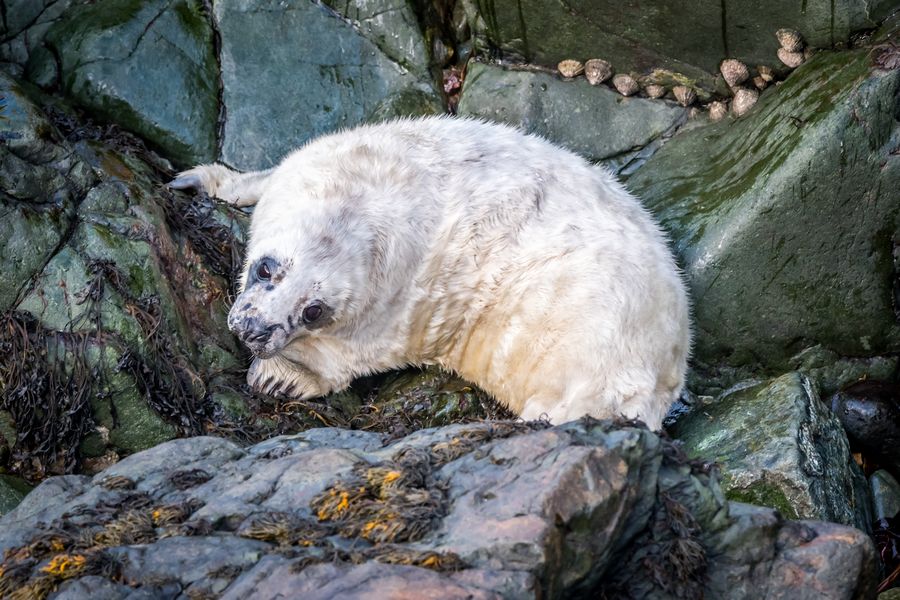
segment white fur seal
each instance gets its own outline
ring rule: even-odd
[[[180,174],[171,185],[176,188],[199,188],[238,207],[256,204],[239,295],[229,313],[229,326],[256,355],[248,374],[249,385],[264,392],[307,398],[346,388],[358,376],[410,365],[439,364],[480,386],[527,420],[546,415],[556,424],[588,414],[600,418],[622,415],[639,418],[656,430],[682,388],[690,345],[688,298],[663,234],[642,206],[606,170],[544,140],[506,126],[438,116],[368,125],[319,138],[296,150],[270,171],[241,174],[221,165],[200,166]]]

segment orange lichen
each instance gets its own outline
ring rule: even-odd
[[[53,557],[47,565],[41,569],[44,572],[59,578],[68,578],[76,576],[84,569],[86,562],[86,558],[81,555],[60,554]]]

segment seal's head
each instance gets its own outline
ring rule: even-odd
[[[333,210],[305,212],[301,215],[296,214],[296,208],[264,197],[254,213],[246,261],[241,280],[241,290],[228,315],[228,326],[250,349],[259,358],[269,358],[300,337],[325,334],[352,321],[357,310],[359,291],[364,288],[366,266],[360,253],[354,251],[354,237],[348,229],[348,218],[338,219]]]

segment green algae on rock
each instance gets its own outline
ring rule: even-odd
[[[766,91],[753,111],[744,118],[695,128],[676,136],[658,152],[627,183],[669,230],[693,295],[696,338],[695,359],[701,364],[758,365],[773,371],[788,368],[790,356],[817,344],[842,356],[877,356],[900,350],[900,331],[894,309],[894,244],[898,236],[900,173],[900,130],[896,122],[900,71],[873,70],[866,49],[841,53],[819,52],[781,85]]]
[[[683,442],[686,452],[691,456],[716,461],[723,466],[723,489],[729,499],[773,507],[789,518],[820,519],[851,525],[867,531],[871,528],[870,498],[864,476],[851,457],[847,438],[839,421],[822,402],[807,378],[797,373],[790,373],[768,382],[747,382],[709,403],[698,407],[677,421],[669,433]]]

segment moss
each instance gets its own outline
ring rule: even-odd
[[[728,487],[727,476],[723,482],[726,498],[733,501],[773,508],[779,511],[784,518],[796,520],[799,516],[784,492],[775,485],[762,482],[757,482],[746,488]]]

